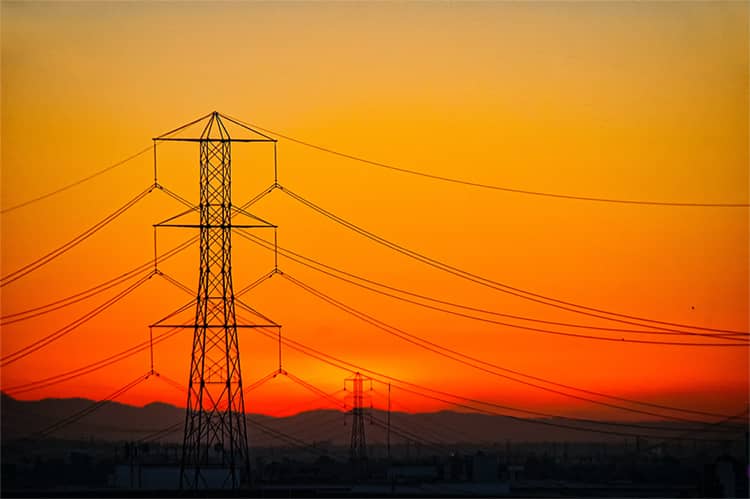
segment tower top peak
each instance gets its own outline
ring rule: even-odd
[[[207,114],[153,138],[154,141],[176,141],[191,142],[210,141],[233,142],[276,142],[276,140],[238,119],[215,110]]]

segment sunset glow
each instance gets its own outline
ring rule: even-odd
[[[2,4],[2,209],[12,207],[75,181],[150,146],[152,138],[214,110],[302,141],[406,169],[515,189],[614,199],[747,204],[750,198],[748,126],[748,3],[494,3],[183,3],[178,10],[165,3],[87,3]],[[278,139],[278,183],[313,203],[387,240],[482,277],[567,302],[659,321],[746,332],[750,329],[749,208],[651,206],[572,200],[477,188],[392,171]],[[595,340],[535,332],[451,315],[380,295],[322,274],[280,255],[278,268],[291,277],[399,329],[474,358],[546,380],[619,397],[722,414],[737,414],[748,406],[749,348],[679,346]],[[409,343],[342,312],[277,273],[241,299],[283,326],[281,336],[374,372],[468,398],[552,414],[621,420],[656,419],[567,397],[482,371]],[[347,272],[420,295],[498,313],[597,327],[631,327],[524,300],[440,271],[377,244],[308,209],[278,189],[248,210],[278,226],[278,246]],[[98,233],[43,267],[1,289],[2,316],[44,305],[107,281],[153,259],[153,225],[186,209],[158,188]],[[153,183],[153,156],[150,152],[63,193],[2,214],[2,276],[14,271],[77,236]],[[149,340],[149,326],[192,299],[158,274],[115,305],[60,339],[0,370],[3,390],[79,368]],[[80,397],[100,400],[150,368],[149,349],[75,380],[12,395],[21,399]],[[138,279],[37,318],[2,326],[2,355],[10,354],[71,323]],[[335,405],[281,374],[245,396],[248,412],[279,415]],[[274,182],[273,149],[269,144],[233,144],[233,203],[240,206]],[[158,182],[193,203],[198,201],[198,146],[189,142],[158,145]],[[345,403],[344,379],[352,374],[283,345],[282,368]],[[276,335],[245,328],[239,333],[245,387],[280,368]],[[154,369],[169,380],[186,384],[193,331],[185,330],[154,346]],[[237,291],[274,268],[274,254],[235,234],[233,238],[234,287]],[[116,400],[141,405],[156,401],[185,406],[185,392],[154,375]],[[494,321],[583,334],[654,341],[712,342],[711,338],[607,332],[567,328],[472,312]],[[158,266],[163,273],[195,290],[198,273],[198,247],[194,245]],[[469,410],[394,387],[392,398],[403,411]],[[158,250],[161,254],[197,234],[189,229],[158,229]],[[374,407],[385,407],[387,386],[376,382],[370,395]],[[273,242],[273,231],[255,230],[253,234]],[[193,309],[178,317],[189,322]]]

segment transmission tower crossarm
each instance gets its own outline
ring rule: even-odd
[[[207,224],[175,224],[161,223],[153,225],[156,227],[186,228],[198,229],[211,228],[223,228],[221,229],[240,228],[244,229],[253,228],[269,228],[269,225],[250,225],[226,224],[227,225],[221,224],[217,225]]]
[[[269,329],[281,327],[277,324],[237,324],[233,326],[239,329]],[[155,324],[148,326],[155,328],[195,328],[195,324]],[[221,329],[227,327],[224,325],[219,325],[209,324],[202,327],[209,329]]]
[[[244,143],[263,142],[271,142],[267,139],[237,138],[213,138],[209,139],[191,138],[169,137],[163,138],[156,138],[152,140],[161,141],[184,142],[203,142],[207,141],[212,142],[240,142]]]

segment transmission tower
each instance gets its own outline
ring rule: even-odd
[[[273,324],[237,325],[232,280],[232,228],[274,227],[272,225],[233,206],[231,198],[231,142],[275,142],[274,140],[214,111],[205,117],[154,139],[154,141],[198,142],[200,159],[200,203],[193,211],[197,211],[200,219],[197,225],[170,223],[189,211],[154,226],[161,227],[191,227],[200,230],[200,257],[198,286],[193,324],[181,326],[194,329],[188,388],[180,480],[180,487],[194,489],[217,488],[236,488],[249,480],[250,466],[238,335],[237,328],[277,326]],[[224,121],[229,121],[254,134],[252,138],[231,138]],[[180,132],[206,120],[199,137],[181,137]],[[239,214],[250,216],[254,223],[250,225],[233,224],[232,217]],[[152,327],[179,327],[179,324],[165,324],[163,319]]]
[[[352,417],[352,429],[350,443],[350,461],[354,468],[354,473],[356,478],[363,478],[366,471],[367,455],[367,448],[365,432],[365,405],[364,384],[366,380],[358,371],[353,378],[348,378],[345,382],[350,382],[352,386],[352,408],[350,413]]]

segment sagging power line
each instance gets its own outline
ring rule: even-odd
[[[532,196],[601,203],[624,204],[647,206],[721,208],[745,208],[750,207],[750,203],[724,203],[684,202],[626,199],[618,198],[575,195],[515,188],[471,181],[428,173],[368,159],[363,157],[338,151],[334,149],[318,145],[243,121],[237,120],[239,122],[256,129],[261,130],[269,134],[319,151],[365,164],[414,176],[461,185],[478,188]]]

